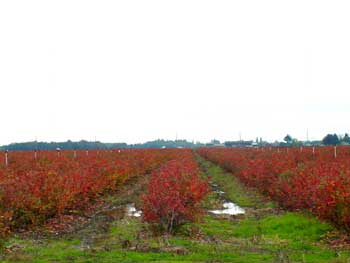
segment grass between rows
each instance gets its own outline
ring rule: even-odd
[[[348,250],[332,249],[322,243],[323,238],[329,231],[333,231],[331,226],[316,219],[310,215],[279,210],[275,204],[268,202],[261,196],[251,189],[247,189],[231,174],[226,172],[219,167],[199,158],[200,163],[203,169],[203,176],[210,176],[212,182],[225,192],[224,197],[212,192],[203,203],[207,209],[217,208],[224,199],[230,200],[246,208],[246,215],[228,217],[205,214],[198,223],[189,223],[181,227],[174,236],[167,236],[154,234],[153,227],[137,218],[126,217],[121,219],[112,221],[108,226],[107,230],[97,235],[86,232],[90,237],[74,234],[44,239],[26,239],[12,238],[6,241],[5,246],[9,248],[13,247],[15,251],[2,256],[2,262],[127,262],[239,262],[243,263],[274,262],[314,262],[341,263],[350,262],[350,254]],[[111,201],[118,202],[119,197],[110,197]],[[88,246],[85,239],[89,239]]]

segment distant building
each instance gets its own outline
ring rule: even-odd
[[[245,141],[241,140],[239,141],[227,141],[223,144],[227,147],[252,147],[254,142],[255,145],[256,143],[257,142],[249,141]]]

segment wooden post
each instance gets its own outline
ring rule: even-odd
[[[334,146],[334,158],[337,158],[337,148],[338,147]]]
[[[300,150],[301,153],[303,151],[303,147],[301,145]]]
[[[5,153],[5,165],[8,166],[8,150],[6,150]]]
[[[86,150],[86,156],[88,156],[88,150]]]
[[[37,157],[37,150],[35,150],[34,153],[34,158],[36,161]]]
[[[312,150],[312,154],[315,155],[315,147],[313,146]]]
[[[60,148],[56,148],[58,158],[60,155]]]
[[[73,157],[76,158],[77,154],[76,155],[76,150],[74,150]]]

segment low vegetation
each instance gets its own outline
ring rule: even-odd
[[[142,204],[138,198],[147,188],[148,182],[140,182],[141,179],[148,181],[148,177],[137,177],[120,187],[120,191],[105,197],[107,204],[103,206],[103,211],[97,211],[84,226],[80,226],[68,233],[37,235],[18,235],[5,241],[1,262],[152,262],[238,262],[242,263],[281,262],[347,263],[350,258],[350,253],[345,244],[340,243],[335,246],[333,242],[341,238],[341,233],[337,232],[330,224],[321,222],[311,215],[295,212],[289,212],[266,200],[263,196],[247,188],[227,172],[215,165],[198,157],[198,161],[202,171],[201,176],[209,179],[213,190],[220,189],[225,193],[218,193],[212,192],[206,196],[202,203],[208,210],[218,208],[224,200],[230,200],[245,208],[246,214],[236,216],[204,214],[200,221],[192,222],[188,221],[174,230],[172,235],[165,234],[154,227],[154,223],[148,223],[140,218],[128,216],[125,212],[125,205],[131,202],[135,202],[139,209]]]
[[[196,221],[199,215],[203,213],[201,205],[202,200],[208,192],[208,185],[207,181],[199,177],[199,171],[198,166],[192,154],[187,152],[181,159],[170,161],[157,170],[152,173],[146,194],[143,197],[143,204],[144,220],[148,222],[157,223],[167,233],[172,233],[177,228],[187,222]]]
[[[265,148],[237,149],[203,148],[198,151],[201,155],[228,170],[234,173],[237,178],[249,187],[254,187],[258,191],[278,203],[285,208],[292,210],[303,210],[308,211],[321,219],[329,221],[340,229],[350,233],[350,152],[348,147],[325,147],[321,148],[305,147],[303,148]]]

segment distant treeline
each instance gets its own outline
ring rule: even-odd
[[[124,148],[182,148],[192,148],[204,146],[204,144],[189,142],[185,140],[178,140],[174,141],[170,140],[159,140],[151,141],[144,143],[135,144],[119,143],[105,143],[97,141],[94,142],[82,140],[77,142],[74,142],[69,140],[65,142],[36,142],[38,141],[19,143],[14,143],[6,145],[0,147],[1,150],[53,150],[59,148],[63,150],[66,149],[101,149]]]
[[[219,140],[213,139],[210,143],[190,142],[186,140],[166,140],[160,139],[143,143],[134,144],[120,143],[105,143],[97,141],[87,141],[83,140],[75,142],[70,140],[63,142],[40,142],[36,141],[20,143],[14,143],[7,145],[1,146],[0,150],[53,150],[59,148],[63,150],[66,149],[101,149],[124,148],[184,148],[213,147],[253,147],[274,146],[278,147],[293,146],[300,146],[304,145],[308,146],[315,145],[334,145],[343,144],[350,145],[350,137],[346,132],[344,136],[340,136],[336,134],[327,134],[322,141],[299,141],[288,134],[284,137],[283,142],[276,141],[272,143],[270,143],[258,138],[254,141],[251,140],[247,141],[242,140],[236,141],[226,141],[222,143]]]

